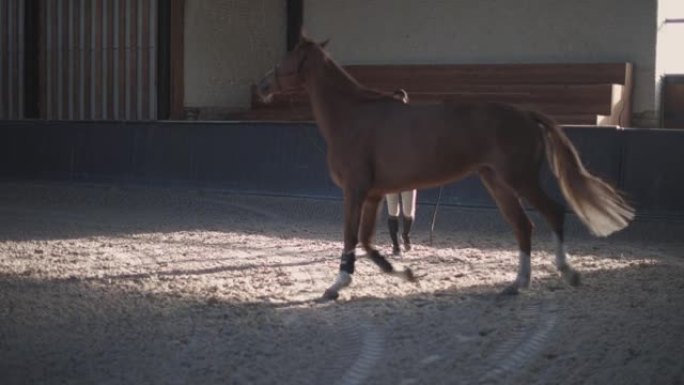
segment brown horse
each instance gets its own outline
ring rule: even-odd
[[[327,144],[327,161],[331,177],[342,190],[344,199],[344,245],[339,273],[335,282],[323,295],[323,299],[337,299],[339,290],[350,284],[355,262],[355,249],[359,241],[372,261],[385,272],[414,280],[411,269],[396,270],[372,245],[378,206],[384,194],[405,190],[438,186],[477,172],[505,218],[513,227],[519,247],[519,266],[516,279],[504,292],[515,293],[529,285],[531,274],[530,258],[532,224],[520,203],[523,198],[542,214],[552,228],[556,244],[556,265],[564,279],[574,286],[580,283],[579,275],[567,262],[563,242],[564,207],[548,197],[539,184],[540,167],[545,155],[568,203],[591,232],[599,236],[606,236],[625,227],[634,216],[633,210],[611,186],[588,172],[584,167],[572,143],[552,120],[542,114],[506,105],[490,103],[456,104],[407,104],[392,94],[364,87],[334,62],[324,49],[326,42],[319,44],[303,36],[298,45],[262,79],[257,89],[265,102],[275,93],[303,86],[307,91],[318,127]]]

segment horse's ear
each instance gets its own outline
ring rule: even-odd
[[[319,46],[322,48],[325,48],[328,44],[330,41],[330,39],[326,39],[326,40],[320,43],[319,42]]]

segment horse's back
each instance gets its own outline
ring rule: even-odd
[[[441,184],[461,178],[473,170],[482,159],[482,152],[476,149],[488,146],[487,134],[470,129],[467,117],[454,111],[452,106],[441,104],[412,104],[390,106],[369,121],[366,129],[369,135],[369,147],[366,153],[371,157],[377,184],[381,187],[393,188],[409,181],[413,187],[419,188]]]
[[[512,106],[485,103],[457,104],[434,104],[388,105],[373,118],[366,121],[369,125],[364,128],[368,135],[366,153],[371,159],[379,185],[397,185],[411,179],[414,187],[424,187],[437,185],[457,180],[484,166],[500,163],[523,147],[524,152],[532,151],[537,142],[530,137],[538,131],[530,124],[529,113]]]

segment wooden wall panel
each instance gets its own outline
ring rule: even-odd
[[[42,55],[40,72],[41,84],[41,118],[53,120],[153,120],[157,118],[157,95],[156,91],[157,73],[156,61],[157,31],[156,9],[158,0],[43,0],[40,4],[42,25],[39,51]]]
[[[24,61],[25,57],[24,40],[25,2],[21,0],[1,0],[0,5],[0,119],[19,119],[24,117]]]

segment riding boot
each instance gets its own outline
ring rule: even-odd
[[[413,221],[413,218],[404,216],[403,219],[403,229],[402,236],[404,244],[404,247],[406,251],[410,251],[411,249],[411,244],[409,236]]]
[[[398,240],[399,220],[398,216],[388,216],[388,224],[389,232],[392,242],[393,247],[392,252],[393,255],[400,255],[401,251]]]

